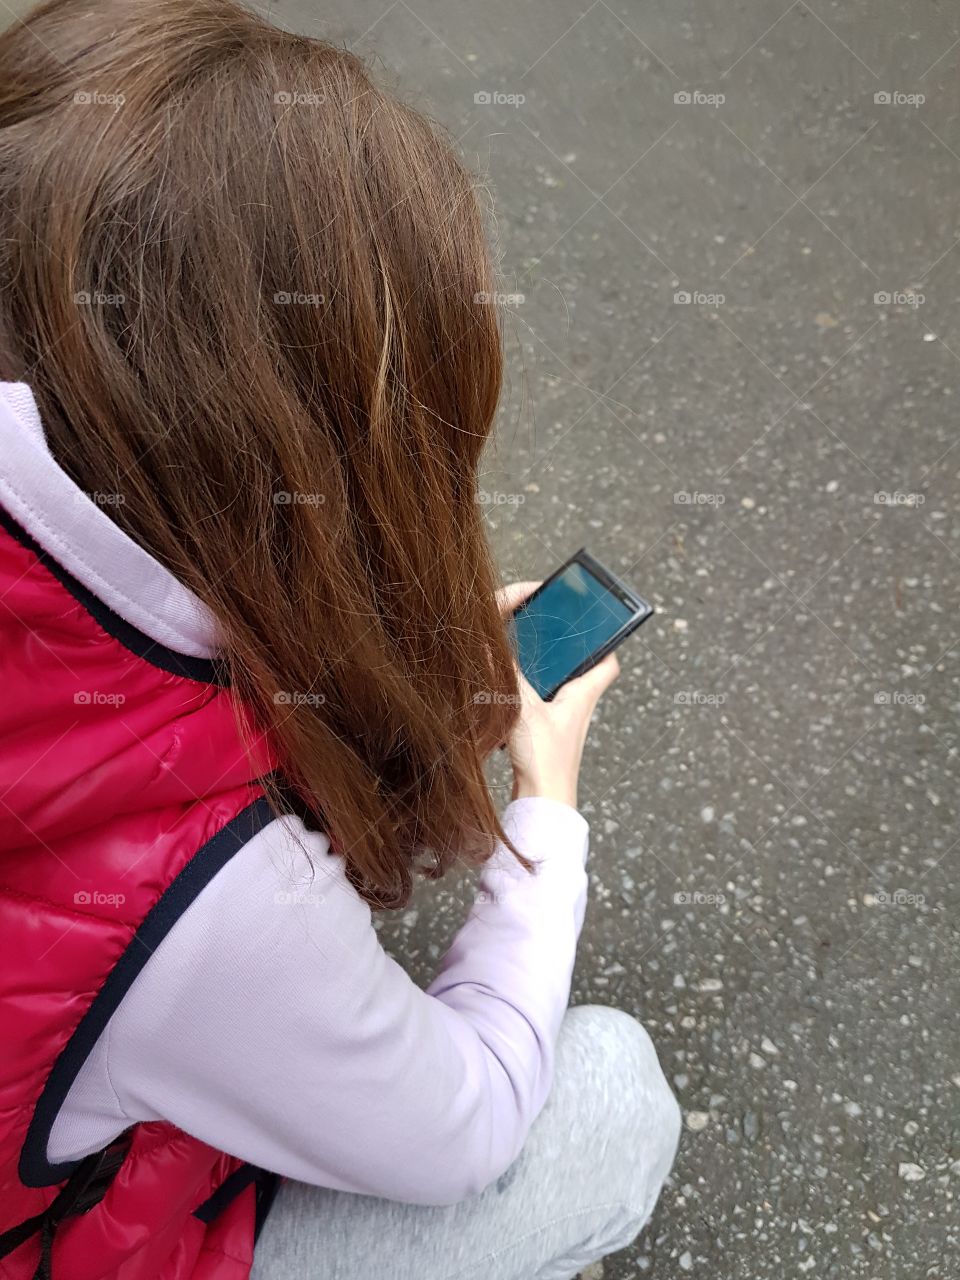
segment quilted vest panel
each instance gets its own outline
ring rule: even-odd
[[[141,966],[204,885],[273,815],[259,781],[273,766],[264,743],[246,729],[216,664],[167,650],[113,614],[44,552],[6,513],[0,511],[0,931],[5,954],[0,991],[0,1235],[54,1205],[62,1188],[85,1174],[78,1162],[53,1164],[47,1159],[47,1139],[71,1083]],[[59,1280],[238,1280],[251,1270],[257,1203],[268,1203],[267,1182],[248,1167],[165,1123],[134,1125],[112,1155],[113,1176],[52,1231],[52,1274]],[[3,1280],[25,1280],[35,1274],[45,1230],[40,1228],[0,1259]]]

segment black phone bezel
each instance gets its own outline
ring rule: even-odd
[[[560,576],[573,564],[579,564],[600,581],[609,592],[634,611],[632,616],[601,646],[578,666],[563,680],[541,697],[543,701],[551,701],[565,684],[590,670],[615,649],[644,622],[655,613],[653,606],[625,583],[584,548],[580,548],[564,562],[527,597],[513,612],[512,617],[524,609],[549,586],[552,581]]]

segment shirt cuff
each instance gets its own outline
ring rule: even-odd
[[[562,802],[544,797],[526,797],[511,802],[503,812],[502,823],[505,832],[523,855],[542,866],[557,862],[568,863],[572,860],[581,867],[585,867],[589,844],[589,823],[578,810]],[[511,867],[526,875],[508,849],[500,849],[496,859],[504,868]]]

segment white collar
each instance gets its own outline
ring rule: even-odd
[[[216,624],[212,614],[199,598],[118,526],[95,500],[76,485],[50,454],[34,395],[26,383],[0,383],[0,503],[40,546],[109,608],[152,639],[180,653],[210,659],[217,653]]]

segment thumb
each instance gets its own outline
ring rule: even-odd
[[[502,614],[512,613],[520,605],[542,584],[538,581],[523,581],[505,585],[497,591],[497,601]]]

